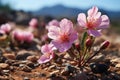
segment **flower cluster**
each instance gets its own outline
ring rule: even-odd
[[[109,45],[109,44],[108,40],[107,42],[103,47],[99,49],[99,51],[91,56],[89,55],[88,57],[88,53],[90,53],[90,49],[91,49],[93,42],[94,44],[95,37],[97,37],[101,35],[102,28],[103,29],[105,29],[109,27],[109,19],[107,15],[102,15],[101,12],[99,12],[97,7],[95,6],[88,10],[87,15],[87,16],[83,13],[78,14],[78,18],[77,19],[79,26],[86,30],[84,34],[83,33],[83,37],[80,42],[79,33],[74,29],[73,24],[71,21],[65,18],[60,21],[60,22],[56,20],[53,20],[47,24],[46,28],[48,31],[47,35],[51,40],[50,44],[46,44],[42,46],[41,51],[43,54],[38,61],[40,64],[45,63],[49,61],[55,56],[52,55],[57,54],[53,51],[55,50],[58,50],[60,52],[65,52],[69,54],[69,55],[73,54],[74,55],[73,58],[76,57],[78,61],[78,65],[81,66],[83,66],[92,58],[99,52],[104,49]],[[72,46],[77,39],[78,41],[77,47]],[[76,52],[78,53],[74,54],[75,53],[74,50],[78,51]],[[87,59],[86,57],[87,54]]]
[[[21,43],[25,42],[29,43],[32,42],[32,41],[34,37],[32,33],[28,31],[18,30],[14,30],[12,33],[13,38],[16,40],[21,42]]]
[[[0,33],[3,34],[8,34],[12,29],[11,24],[10,26],[7,22],[6,24],[2,24],[0,27]]]
[[[38,24],[38,20],[35,18],[31,19],[31,21],[29,23],[29,27],[27,28],[14,27],[17,25],[13,23],[7,23],[0,25],[0,41],[4,41],[0,43],[2,45],[3,44],[5,46],[11,45],[15,47],[16,46],[20,47],[18,46],[24,46],[28,44],[33,42],[34,38],[34,34],[33,31],[37,28]]]

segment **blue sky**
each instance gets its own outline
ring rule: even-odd
[[[95,5],[101,8],[108,9],[106,10],[120,11],[120,0],[3,0],[5,4],[6,3],[9,3],[14,9],[21,10],[21,9],[23,10],[30,11],[34,11],[42,8],[46,6],[50,7],[48,6],[53,6],[59,4],[60,4],[70,7],[85,8],[90,8],[91,6],[95,6]]]

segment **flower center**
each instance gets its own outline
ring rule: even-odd
[[[98,24],[97,20],[98,19],[92,18],[88,20],[87,24],[87,28],[90,29],[95,29]]]
[[[88,29],[94,29],[94,23],[92,22],[88,22],[87,25]]]
[[[66,33],[62,34],[60,37],[60,40],[63,42],[68,42],[69,41],[69,37],[68,34],[64,34]]]

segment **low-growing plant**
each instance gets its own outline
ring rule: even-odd
[[[46,28],[48,31],[48,36],[51,40],[51,42],[42,46],[41,51],[43,54],[38,61],[41,64],[48,62],[53,59],[54,59],[56,55],[61,58],[64,59],[65,59],[64,56],[65,54],[69,54],[71,58],[72,59],[66,59],[69,60],[76,62],[76,65],[81,68],[85,66],[86,66],[87,62],[88,64],[90,60],[99,53],[107,48],[109,44],[109,41],[106,41],[102,43],[96,51],[93,51],[93,45],[95,41],[95,37],[96,38],[102,35],[101,32],[104,28],[105,29],[109,27],[109,19],[107,15],[102,15],[101,12],[99,12],[97,7],[95,6],[88,10],[87,15],[87,17],[84,13],[80,13],[78,16],[77,20],[79,25],[85,31],[82,33],[75,31],[74,26],[73,28],[73,23],[69,20],[65,18],[63,19],[59,22],[56,20],[51,21],[47,26]],[[65,53],[62,57],[57,54],[64,53]],[[78,36],[82,34],[83,34],[82,37],[80,37]],[[58,52],[54,51],[56,50],[60,51]],[[78,42],[75,42],[76,41]]]

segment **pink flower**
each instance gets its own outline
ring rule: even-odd
[[[53,52],[54,48],[55,49],[53,45],[51,44],[46,44],[41,47],[41,51],[43,54],[38,61],[38,63],[42,64],[48,62],[54,57]]]
[[[9,33],[11,31],[12,27],[7,23],[2,25],[1,24],[0,30],[3,30],[5,33]]]
[[[30,22],[29,21],[29,26],[33,28],[36,28],[38,25],[38,20],[36,18],[32,18]]]
[[[23,31],[21,30],[14,30],[12,33],[13,38],[18,41],[23,42],[24,40]]]
[[[58,21],[54,19],[55,20],[50,21],[46,27],[47,30],[50,26],[59,26],[59,22]]]
[[[15,32],[14,30],[12,34],[14,39],[21,42],[28,42],[29,43],[30,41],[31,43],[34,37],[32,33],[30,32],[19,30],[15,30]]]
[[[24,41],[29,43],[30,41],[31,43],[34,37],[32,33],[30,32],[25,32],[27,31],[23,32],[24,36],[23,34],[24,38]]]
[[[49,26],[53,26],[51,25],[55,26],[59,26],[59,22],[58,21],[54,19],[55,20],[50,21],[48,24]]]
[[[77,38],[77,32],[73,29],[73,25],[71,21],[66,19],[62,19],[60,23],[58,24],[61,26],[50,26],[48,30],[48,37],[52,39],[53,39],[52,42],[53,45],[58,49],[59,49],[60,52],[64,52],[71,48],[72,44]]]
[[[107,15],[101,15],[101,12],[98,12],[98,8],[96,7],[91,7],[93,8],[89,9],[87,13],[88,14],[87,18],[86,15],[83,13],[81,13],[79,14],[77,19],[80,26],[86,29],[87,29],[88,34],[90,34],[92,36],[96,37],[101,35],[100,30],[101,32],[101,28],[102,29],[108,28],[109,24],[109,19]]]

